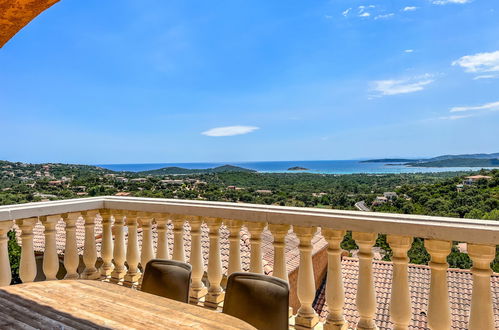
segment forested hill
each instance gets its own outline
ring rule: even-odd
[[[407,163],[404,165],[415,167],[499,167],[499,159],[485,159],[463,158],[454,158],[452,159],[445,159],[432,161],[418,162]]]
[[[212,173],[247,172],[257,172],[254,170],[248,169],[236,166],[230,165],[224,165],[219,167],[204,169],[189,169],[178,167],[167,167],[159,169],[154,170],[144,171],[138,172],[138,174],[145,175],[160,175],[183,174],[207,174]]]
[[[387,163],[394,162],[401,163],[399,162],[408,163],[405,165],[413,166],[413,164],[419,164],[418,166],[426,166],[421,164],[428,164],[439,161],[450,160],[455,160],[454,164],[464,164],[466,159],[471,160],[468,162],[475,162],[476,164],[480,164],[479,160],[495,160],[499,159],[499,153],[492,153],[488,154],[482,153],[477,154],[471,154],[449,155],[443,155],[431,158],[412,159],[396,158],[373,159],[369,160],[361,161],[367,163]],[[485,167],[491,165],[441,165],[437,163],[438,166],[433,166],[427,165],[427,167],[451,167],[456,166],[465,167],[470,166]],[[485,161],[483,164],[487,164]]]

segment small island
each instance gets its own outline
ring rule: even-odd
[[[298,166],[296,166],[288,168],[288,171],[306,171],[310,169]]]

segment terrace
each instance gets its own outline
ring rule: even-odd
[[[490,268],[499,240],[499,225],[492,221],[351,211],[345,211],[198,201],[119,197],[113,196],[13,205],[0,207],[0,285],[7,286],[11,282],[6,233],[13,228],[17,228],[22,246],[20,277],[23,283],[34,281],[38,274],[34,247],[43,244],[43,273],[47,281],[55,281],[63,268],[64,278],[106,281],[135,289],[140,287],[142,265],[154,257],[186,261],[193,266],[190,303],[216,310],[223,305],[225,277],[243,269],[258,273],[265,273],[288,280],[291,238],[295,238],[299,244],[291,249],[297,251],[297,268],[296,291],[299,304],[292,309],[291,324],[301,328],[324,327],[334,329],[355,328],[362,329],[387,328],[401,329],[414,328],[448,329],[452,328],[493,329],[499,325],[494,319],[494,312],[497,308],[497,281]],[[449,271],[446,256],[450,253],[453,240],[468,243],[468,252],[473,262],[472,271]],[[431,256],[429,267],[409,265],[407,254],[413,237],[422,237]],[[393,250],[393,263],[373,261],[373,246],[379,233],[387,234],[387,240]],[[327,276],[314,274],[313,249],[320,238],[327,241]],[[351,230],[359,248],[358,259],[342,258],[340,244],[347,230]],[[249,235],[249,262],[242,262],[244,247],[241,233]],[[264,269],[264,255],[271,253],[272,257],[271,271]],[[414,295],[414,275],[424,290]],[[262,249],[265,235],[273,238],[272,245]],[[461,289],[459,301],[452,296],[455,286]],[[43,229],[43,240],[33,231],[37,227]],[[78,273],[79,253],[84,264]],[[356,297],[352,302],[351,289],[355,289]],[[59,234],[66,239],[58,241]],[[322,298],[322,306],[317,305]]]
[[[193,305],[218,310],[223,305],[225,278],[232,273],[241,270],[268,274],[290,282],[296,301],[291,299],[291,323],[295,328],[360,329],[392,328],[397,329],[499,329],[499,319],[495,313],[499,308],[498,280],[489,267],[499,243],[499,224],[493,221],[379,213],[194,201],[121,197],[113,196],[4,206],[0,207],[0,286],[7,287],[12,282],[8,251],[7,232],[15,228],[22,248],[20,275],[22,282],[45,281],[48,287],[60,279],[73,280],[104,281],[135,290],[140,289],[142,266],[155,257],[189,262],[192,266],[190,300]],[[0,1],[0,47],[40,13],[58,0]],[[449,270],[446,259],[454,241],[467,243],[467,250],[473,264],[471,271]],[[428,267],[410,265],[407,255],[414,237],[424,238],[431,260]],[[381,262],[373,259],[373,247],[379,234],[385,234],[393,252],[393,262]],[[354,239],[359,247],[358,258],[342,258],[341,242],[347,230],[352,231]],[[321,269],[314,257],[321,248],[319,241],[327,245],[325,270]],[[20,304],[18,310],[10,309],[11,313],[29,314]],[[127,313],[117,306],[116,313]],[[2,310],[0,314],[5,318],[10,316]],[[99,290],[91,290],[92,294],[99,295]],[[42,263],[38,270],[37,261]]]

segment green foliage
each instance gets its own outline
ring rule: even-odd
[[[8,244],[9,260],[11,268],[12,276],[12,284],[16,284],[21,282],[19,276],[19,271],[21,251],[21,247],[18,244],[16,238],[16,231],[12,230],[8,232]]]

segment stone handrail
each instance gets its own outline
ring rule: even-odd
[[[191,250],[189,262],[193,267],[190,299],[197,302],[203,299],[205,306],[216,307],[225,299],[221,282],[223,277],[220,249],[220,227],[225,226],[230,232],[228,274],[241,270],[240,242],[239,231],[244,225],[250,233],[251,253],[249,271],[263,274],[261,243],[261,233],[267,227],[274,237],[274,276],[287,280],[286,263],[284,249],[286,236],[291,228],[299,239],[300,263],[298,270],[297,290],[300,306],[295,320],[297,325],[310,328],[318,322],[318,317],[312,306],[315,294],[315,286],[312,262],[312,239],[318,227],[328,243],[328,274],[326,286],[326,300],[329,312],[325,327],[333,329],[344,329],[346,325],[343,315],[343,289],[340,256],[340,244],[346,231],[350,229],[359,248],[359,271],[357,295],[357,307],[360,317],[357,329],[375,329],[376,298],[372,272],[373,248],[378,234],[387,234],[387,241],[393,251],[393,265],[390,317],[395,329],[407,329],[411,319],[411,305],[408,281],[408,252],[414,236],[425,238],[425,246],[431,257],[431,276],[429,300],[428,323],[431,329],[450,329],[450,311],[446,273],[448,266],[445,258],[450,253],[453,241],[467,242],[469,254],[473,262],[473,289],[469,329],[494,329],[494,321],[490,281],[490,262],[494,259],[496,246],[499,242],[499,223],[495,221],[460,219],[440,217],[258,205],[233,203],[146,198],[118,197],[113,196],[0,206],[0,285],[10,285],[11,278],[6,235],[15,223],[21,230],[22,247],[20,277],[23,282],[33,281],[37,275],[33,243],[33,228],[39,222],[44,226],[45,244],[43,262],[43,271],[47,280],[55,280],[59,267],[55,237],[56,225],[61,219],[65,222],[66,240],[64,263],[67,273],[65,278],[107,279],[132,285],[139,283],[141,276],[141,267],[154,257],[170,258],[166,235],[168,221],[173,225],[173,248],[172,259],[186,261],[183,238],[185,221],[189,223],[191,230]],[[200,227],[204,222],[209,230],[208,288],[203,283],[203,266]],[[84,222],[85,234],[83,258],[85,269],[79,274],[77,270],[79,259],[76,241],[76,222],[81,216]],[[98,213],[102,219],[101,268],[96,268],[97,254],[95,234],[95,219]],[[155,223],[158,236],[156,250],[152,237],[152,223]],[[138,225],[142,228],[142,249],[138,248]],[[124,243],[128,234],[128,244]]]

